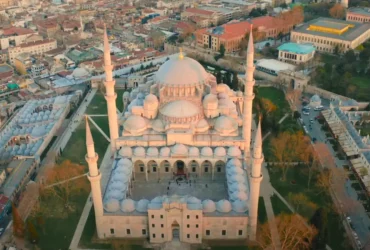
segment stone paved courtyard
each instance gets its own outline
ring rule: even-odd
[[[197,178],[193,177],[187,184],[185,180],[179,181],[179,186],[174,179],[170,180],[163,180],[158,183],[158,181],[134,181],[133,185],[132,196],[131,198],[135,200],[139,200],[144,198],[150,200],[157,196],[164,195],[174,195],[176,194],[181,196],[186,195],[194,196],[201,200],[210,199],[216,201],[228,198],[227,191],[227,185],[225,177],[221,178],[222,177],[217,178],[213,181],[208,178]]]

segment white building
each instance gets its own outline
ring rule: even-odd
[[[283,62],[298,64],[306,63],[314,58],[315,51],[315,47],[313,45],[309,44],[289,43],[285,43],[278,47],[279,52],[278,59]]]
[[[107,35],[104,35],[105,51],[104,58],[106,77],[105,82],[112,155],[112,166],[101,166],[105,171],[99,172],[97,164],[98,155],[95,153],[93,140],[88,123],[86,125],[87,161],[89,165],[89,179],[91,183],[98,238],[149,238],[151,243],[164,243],[175,239],[187,243],[200,243],[204,240],[219,239],[231,240],[242,239],[255,240],[256,235],[259,192],[262,178],[261,167],[263,161],[261,125],[256,129],[252,151],[252,114],[254,57],[253,36],[250,36],[247,59],[245,93],[230,90],[226,84],[217,84],[214,76],[210,74],[196,61],[180,53],[178,57],[169,60],[162,65],[152,80],[128,93],[124,93],[124,99],[130,101],[123,114],[118,117],[115,98],[113,74]]]

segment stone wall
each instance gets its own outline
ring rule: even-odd
[[[323,98],[331,100],[336,99],[338,99],[344,101],[349,100],[350,98],[336,94],[332,92],[310,85],[306,85],[308,86],[305,86],[304,91],[305,93],[312,94],[312,95],[316,94]]]

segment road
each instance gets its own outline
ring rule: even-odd
[[[337,177],[333,186],[335,194],[341,206],[342,212],[351,217],[354,228],[363,246],[368,243],[370,236],[370,220],[363,206],[357,199],[357,192],[352,188],[349,180],[340,182]],[[314,118],[321,113],[318,111],[310,110],[309,115],[303,115],[301,111],[302,106],[298,103],[297,108],[301,113],[304,125],[307,127],[308,135],[312,138],[316,138],[315,149],[325,160],[328,165],[338,169],[340,171],[344,172],[343,167],[345,165],[350,165],[347,160],[340,160],[337,156],[331,145],[327,140],[326,132],[321,129],[321,125]],[[324,108],[328,108],[328,102],[323,102]],[[310,119],[314,120],[310,128]]]

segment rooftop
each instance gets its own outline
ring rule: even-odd
[[[356,7],[352,7],[347,10],[347,14],[356,14],[370,16],[370,8],[364,8]]]
[[[257,61],[256,66],[261,67],[268,69],[274,70],[276,72],[284,70],[294,70],[295,68],[295,66],[287,63],[282,62],[278,60],[272,59],[262,59]]]
[[[314,51],[316,49],[310,44],[306,44],[290,43],[286,43],[279,46],[278,49],[279,50],[290,52],[298,54],[308,54]]]
[[[13,71],[13,69],[10,65],[6,64],[0,64],[0,73],[9,72],[9,71]]]
[[[24,178],[28,173],[30,168],[33,166],[35,159],[24,159],[20,160],[12,160],[8,166],[8,169],[12,169],[11,175],[7,178],[6,182],[2,188],[5,195],[9,197],[11,197],[14,192],[18,187]]]
[[[325,18],[322,17],[315,19],[308,22],[297,28],[293,31],[297,32],[319,36],[349,41],[353,41],[365,32],[370,29],[370,23],[359,23],[340,20],[329,18]]]

